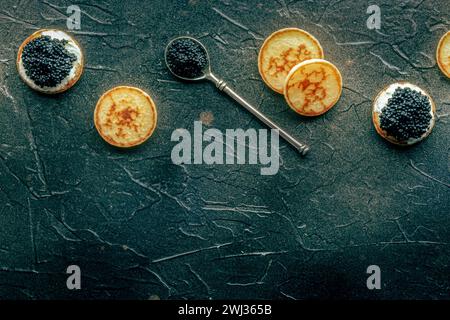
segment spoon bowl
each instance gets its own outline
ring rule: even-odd
[[[208,75],[211,74],[211,71],[209,54],[205,46],[201,42],[196,39],[192,37],[186,36],[181,36],[171,40],[166,47],[165,52],[165,63],[171,74],[180,79],[186,81],[199,81],[207,79]],[[168,60],[169,51],[173,44],[178,41],[183,39],[192,41],[200,47],[204,52],[206,60],[206,65],[202,71],[202,75],[197,77],[188,77],[181,75],[174,70]]]

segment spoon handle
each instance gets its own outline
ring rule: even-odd
[[[279,131],[279,135],[299,151],[299,153],[303,156],[307,154],[309,150],[308,146],[300,142],[293,137],[281,128],[275,123],[250,104],[229,87],[226,82],[218,78],[214,74],[210,73],[206,75],[206,78],[214,83],[219,90],[224,92],[227,94],[247,110],[272,129],[276,129]]]

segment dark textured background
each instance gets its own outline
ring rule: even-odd
[[[287,1],[192,0],[188,1],[33,1],[1,0],[0,11],[0,298],[119,298],[146,299],[157,296],[162,299],[293,298],[450,298],[449,126],[450,82],[438,70],[434,56],[438,40],[450,27],[450,8],[447,0],[403,1]],[[176,166],[171,163],[171,132],[176,128],[192,128],[203,112],[215,119],[210,125],[218,129],[262,127],[256,120],[208,83],[185,84],[174,81],[163,65],[163,47],[172,37],[189,34],[201,38],[210,50],[214,70],[250,101],[313,149],[305,160],[283,142],[281,146],[282,167],[276,177],[259,176],[260,166]],[[316,36],[324,47],[327,59],[339,66],[346,84],[340,102],[324,116],[308,120],[292,112],[281,97],[264,86],[257,71],[257,54],[264,38],[281,27],[302,27]],[[87,66],[81,81],[67,93],[52,98],[31,91],[20,81],[15,68],[16,51],[23,40],[35,30],[48,27],[66,29],[66,6],[77,3],[83,10],[81,30],[74,33],[86,52]],[[439,119],[432,135],[424,142],[410,149],[395,148],[378,137],[371,123],[371,99],[386,85],[397,80],[408,80],[425,88],[437,102]],[[93,110],[100,95],[111,87],[124,84],[140,87],[151,93],[157,104],[160,119],[156,132],[146,144],[134,151],[121,151],[105,145],[92,125]],[[366,290],[366,268],[373,263],[382,268],[383,289],[377,292]],[[82,291],[72,292],[65,288],[67,265],[76,264],[82,268]],[[367,8],[372,3],[382,8],[382,28],[379,32],[366,29]]]

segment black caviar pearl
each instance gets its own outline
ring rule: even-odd
[[[207,53],[203,46],[191,39],[185,38],[177,39],[173,41],[167,50],[166,56],[166,60],[171,71],[177,75],[186,78],[192,79],[197,78],[203,75],[205,69],[208,65]]]
[[[69,42],[66,40],[53,39],[48,36],[42,36],[32,40],[28,43],[25,46],[22,53],[22,60],[26,75],[37,85],[40,87],[56,87],[69,75],[74,63],[77,59],[75,55],[69,52],[65,49],[65,45]]]
[[[428,97],[420,92],[413,90],[410,88],[397,88],[380,115],[380,127],[390,135],[400,141],[405,141],[411,138],[418,139],[428,130],[432,117],[431,112],[432,107]]]

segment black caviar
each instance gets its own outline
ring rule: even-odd
[[[189,38],[181,38],[173,41],[168,48],[166,54],[166,59],[169,69],[176,75],[185,78],[192,79],[200,77],[204,74],[204,72],[208,65],[208,59],[206,50],[201,44],[194,40]]]
[[[40,87],[55,87],[58,85],[69,75],[74,63],[77,59],[75,55],[67,51],[65,45],[69,42],[65,40],[54,39],[48,36],[42,36],[32,40],[28,43],[25,46],[22,53],[22,61],[26,74],[34,83]]]
[[[390,135],[400,141],[405,141],[411,138],[418,139],[428,130],[432,116],[431,111],[432,107],[428,96],[410,88],[397,88],[380,115],[380,127]]]

